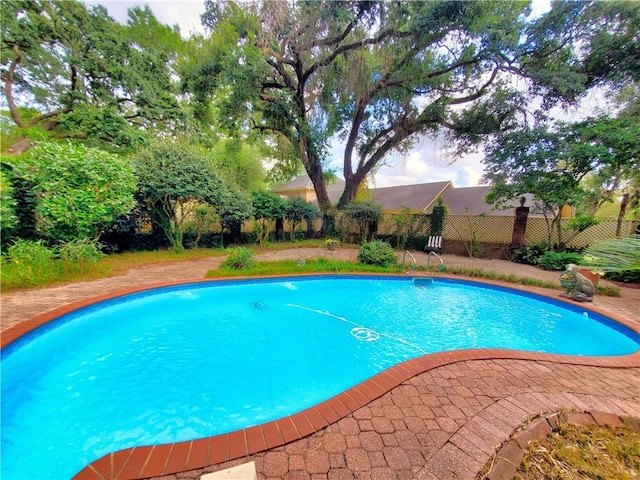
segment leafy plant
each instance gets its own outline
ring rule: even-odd
[[[276,194],[268,192],[253,192],[251,195],[254,212],[254,217],[257,221],[259,226],[258,235],[258,240],[261,246],[266,242],[268,235],[268,222],[285,216],[287,206],[285,201]]]
[[[239,248],[232,249],[227,258],[221,265],[221,269],[242,270],[246,270],[251,268],[255,265],[254,257],[255,253],[250,249],[243,247],[237,247]]]
[[[334,238],[328,238],[323,241],[324,246],[330,248],[336,247],[340,245],[340,241]]]
[[[84,239],[79,239],[64,243],[57,249],[58,255],[68,269],[69,264],[83,264],[96,263],[106,255],[101,250],[101,246],[98,241],[86,238]]]
[[[104,151],[69,142],[61,143],[43,142],[29,150],[25,163],[25,175],[32,181],[37,194],[35,210],[38,230],[49,239],[66,241],[81,238],[97,238],[101,231],[117,217],[128,213],[135,205],[134,194],[136,181],[132,168],[126,159]]]
[[[370,242],[365,242],[359,251],[357,258],[358,262],[370,265],[375,265],[383,267],[388,267],[397,263],[397,259],[394,250],[389,243],[378,240]]]
[[[448,212],[448,207],[444,203],[442,197],[438,197],[437,202],[432,211],[431,218],[431,235],[436,236],[441,236],[443,231],[444,225],[444,221],[445,217]]]
[[[17,239],[7,250],[7,256],[8,262],[3,261],[2,276],[2,283],[16,284],[20,286],[35,286],[48,279],[53,273],[53,267],[55,255],[54,250],[46,246],[42,240],[36,241],[32,241]]]
[[[285,217],[291,225],[291,241],[295,240],[296,230],[296,226],[304,220],[307,222],[308,232],[312,227],[312,223],[314,219],[319,217],[320,213],[316,206],[311,203],[306,201],[299,197],[295,197],[287,201]]]
[[[560,252],[548,251],[538,259],[537,263],[541,268],[549,270],[560,271],[564,270],[568,264],[580,264],[582,260],[582,256],[580,254],[572,252]]]
[[[531,246],[524,245],[512,251],[509,256],[509,260],[514,262],[519,263],[530,265],[537,265],[538,259],[546,252],[546,247],[541,245],[537,245]]]
[[[15,213],[16,202],[13,196],[13,188],[9,179],[3,168],[0,172],[0,227],[3,237],[7,235],[18,223],[18,218]]]
[[[409,231],[413,218],[410,208],[402,205],[400,213],[392,215],[392,221],[394,222],[396,229],[396,246],[402,249],[406,248],[409,232]]]
[[[344,211],[346,215],[358,224],[361,240],[364,240],[365,235],[369,241],[377,229],[378,222],[379,222],[383,215],[383,210],[381,206],[371,202],[363,202],[355,201],[350,203],[345,207]]]

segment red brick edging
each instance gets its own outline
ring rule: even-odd
[[[549,361],[577,365],[622,368],[636,367],[640,365],[640,351],[630,355],[617,357],[583,357],[560,355],[551,355],[520,351],[480,349],[445,352],[419,357],[394,366],[326,401],[296,414],[264,424],[212,437],[179,443],[126,449],[105,456],[87,466],[75,476],[73,480],[139,479],[166,475],[205,467],[250,455],[295,441],[312,434],[345,417],[414,376],[431,369],[458,362],[470,360],[503,359]]]

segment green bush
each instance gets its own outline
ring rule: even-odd
[[[544,269],[557,271],[561,271],[565,270],[568,264],[581,264],[582,260],[582,255],[574,252],[558,252],[548,251],[537,260],[537,265]]]
[[[530,246],[524,245],[512,251],[509,256],[509,260],[518,263],[526,264],[531,265],[537,265],[538,259],[545,254],[546,247],[538,245]]]
[[[252,268],[255,262],[254,257],[255,253],[250,249],[243,247],[237,247],[239,248],[232,249],[227,258],[221,265],[221,268],[229,269],[234,270],[247,269]]]
[[[47,280],[55,274],[54,269],[54,262],[55,254],[53,250],[49,248],[41,241],[30,241],[19,239],[14,242],[7,250],[7,261],[3,261],[2,274],[2,281],[3,285],[31,286],[36,286]]]
[[[385,267],[397,264],[397,259],[394,251],[390,244],[379,240],[364,243],[358,254],[358,262],[370,265]]]
[[[605,277],[606,279],[623,283],[640,283],[640,270],[624,270],[626,271],[612,272],[606,272]]]
[[[66,263],[96,263],[106,255],[101,250],[101,246],[99,242],[85,238],[86,239],[78,239],[67,242],[61,245],[58,249],[58,256]]]

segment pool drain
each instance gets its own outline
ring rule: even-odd
[[[378,340],[380,338],[380,334],[374,330],[368,328],[362,327],[355,327],[349,332],[353,337],[360,341],[364,341],[369,342]]]

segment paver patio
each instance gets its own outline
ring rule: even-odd
[[[536,360],[517,358],[487,358],[471,359],[462,355],[459,362],[453,357],[443,365],[412,375],[385,393],[329,425],[316,428],[310,419],[310,432],[297,432],[300,438],[287,444],[203,468],[155,477],[168,479],[197,478],[202,474],[254,460],[259,479],[419,479],[424,480],[473,479],[502,442],[519,426],[533,415],[567,409],[640,417],[640,366],[637,354],[625,368],[608,368],[559,362],[558,358],[523,355]],[[57,307],[95,296],[153,284],[202,278],[206,270],[217,267],[223,257],[138,268],[118,277],[33,290],[4,293],[1,300],[2,332],[15,325],[29,324],[28,319]],[[131,465],[126,469],[117,467],[114,462],[82,471],[85,478],[124,478],[150,472],[160,464],[164,473],[169,463],[185,471],[195,455],[209,455],[188,446],[171,448],[156,463],[153,448],[134,474]],[[559,274],[500,260],[483,260],[444,255],[445,265],[481,269],[557,282]],[[593,308],[630,322],[637,322],[640,315],[640,290],[624,288],[620,298],[596,296]],[[298,258],[314,258],[318,255],[355,259],[356,249],[341,248],[335,252],[318,251],[314,247],[262,253],[259,259]],[[248,441],[268,446],[264,428],[261,439],[244,438],[245,451],[251,451]],[[560,292],[526,287],[529,291],[555,296]],[[414,253],[421,265],[427,260],[423,253]],[[227,453],[239,444],[229,442],[225,447]]]

